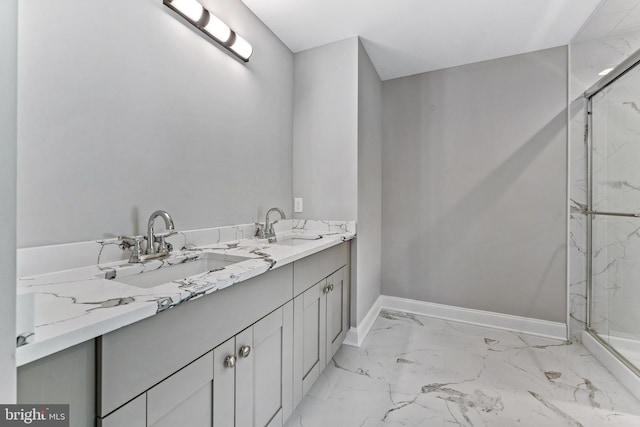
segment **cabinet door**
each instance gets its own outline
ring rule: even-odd
[[[174,374],[154,387],[147,391],[147,427],[172,427],[180,425],[187,425],[191,427],[208,427],[212,426],[213,370],[213,353],[210,352],[203,356]]]
[[[294,407],[297,406],[313,384],[326,364],[326,302],[325,293],[327,289],[327,281],[323,280],[294,299]]]
[[[272,313],[253,325],[251,334],[247,331],[238,335],[236,339],[236,347],[239,357],[236,373],[236,426],[273,427],[282,426],[285,418],[292,411],[291,398],[291,392],[292,372],[290,366],[286,366],[282,363],[292,351],[292,306],[289,302],[282,308]]]
[[[256,425],[254,422],[254,395],[253,391],[254,375],[255,349],[253,337],[253,327],[250,327],[236,336],[235,354],[238,355],[238,361],[236,366],[235,381],[235,426],[239,427],[243,426],[252,427]]]
[[[343,342],[346,335],[348,316],[348,288],[345,276],[345,266],[327,278],[326,308],[327,314],[326,353],[327,361],[331,360],[333,356]]]
[[[235,418],[235,365],[237,358],[235,351],[235,336],[228,340],[213,350],[213,368],[214,372],[213,391],[213,427],[230,427],[234,426]],[[231,359],[234,363],[230,363]]]
[[[289,302],[280,308],[219,346],[213,352],[214,367],[213,396],[213,427],[281,427],[293,410],[293,395],[292,391],[293,375],[292,361],[293,357],[293,303]]]

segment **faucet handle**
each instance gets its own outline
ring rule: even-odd
[[[177,232],[176,230],[170,230],[165,233],[161,233],[155,234],[156,239],[157,238],[161,238],[163,239],[174,235],[178,233]]]
[[[140,242],[143,238],[143,236],[118,236],[117,239],[125,246],[131,246],[135,245],[136,242]]]
[[[171,243],[167,243],[165,239],[170,236],[171,236],[177,233],[174,231],[170,231],[170,232],[157,235],[156,234],[155,241],[159,243],[158,244],[157,252],[160,253],[168,253],[172,251],[173,250],[173,246]]]
[[[126,250],[127,248],[131,250],[131,254],[129,259],[129,263],[141,263],[141,253],[142,255],[141,243],[145,236],[119,236],[118,240],[122,242],[121,247]]]
[[[255,222],[256,230],[255,237],[262,238],[264,238],[265,230],[265,224],[259,222]]]
[[[279,221],[277,220],[270,222],[269,225],[268,229],[265,230],[266,236],[270,238],[275,236],[275,232],[274,225]]]

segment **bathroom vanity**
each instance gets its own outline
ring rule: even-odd
[[[235,262],[192,277],[191,281],[175,280],[163,293],[156,288],[166,286],[128,285],[135,294],[121,297],[138,299],[155,304],[156,313],[118,327],[21,366],[18,371],[19,400],[25,402],[70,403],[72,425],[123,426],[282,426],[341,344],[349,327],[350,273],[350,241],[356,233],[344,229],[324,234],[308,230],[279,234],[279,241],[266,243],[251,239],[194,248],[186,253],[202,258],[203,254],[226,253]],[[100,287],[117,281],[132,265],[121,262],[101,270]],[[172,296],[171,285],[192,293]],[[136,317],[141,309],[115,317]],[[36,339],[18,350],[39,344]]]

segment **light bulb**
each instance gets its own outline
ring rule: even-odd
[[[251,45],[245,40],[237,34],[234,43],[230,47],[233,51],[246,61],[252,55],[253,49]]]
[[[192,21],[197,22],[201,19],[204,9],[202,5],[195,0],[172,0],[171,3],[172,6]]]
[[[231,32],[230,28],[219,19],[215,16],[209,12],[209,21],[204,28],[205,31],[223,43],[227,42],[230,38]]]
[[[604,76],[610,73],[613,69],[613,67],[609,68],[607,68],[603,70],[599,73],[597,74],[600,76]]]

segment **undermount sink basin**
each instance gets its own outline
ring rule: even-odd
[[[117,282],[141,288],[150,288],[192,276],[220,269],[236,263],[251,259],[247,257],[222,255],[223,254],[201,254],[197,259],[167,266],[157,269],[129,275],[123,274],[118,274],[113,280]]]
[[[278,241],[271,243],[275,245],[290,246],[296,246],[306,244],[310,242],[310,241],[314,241],[322,238],[322,236],[314,235],[299,235],[295,236],[290,236],[283,238],[278,238]]]

